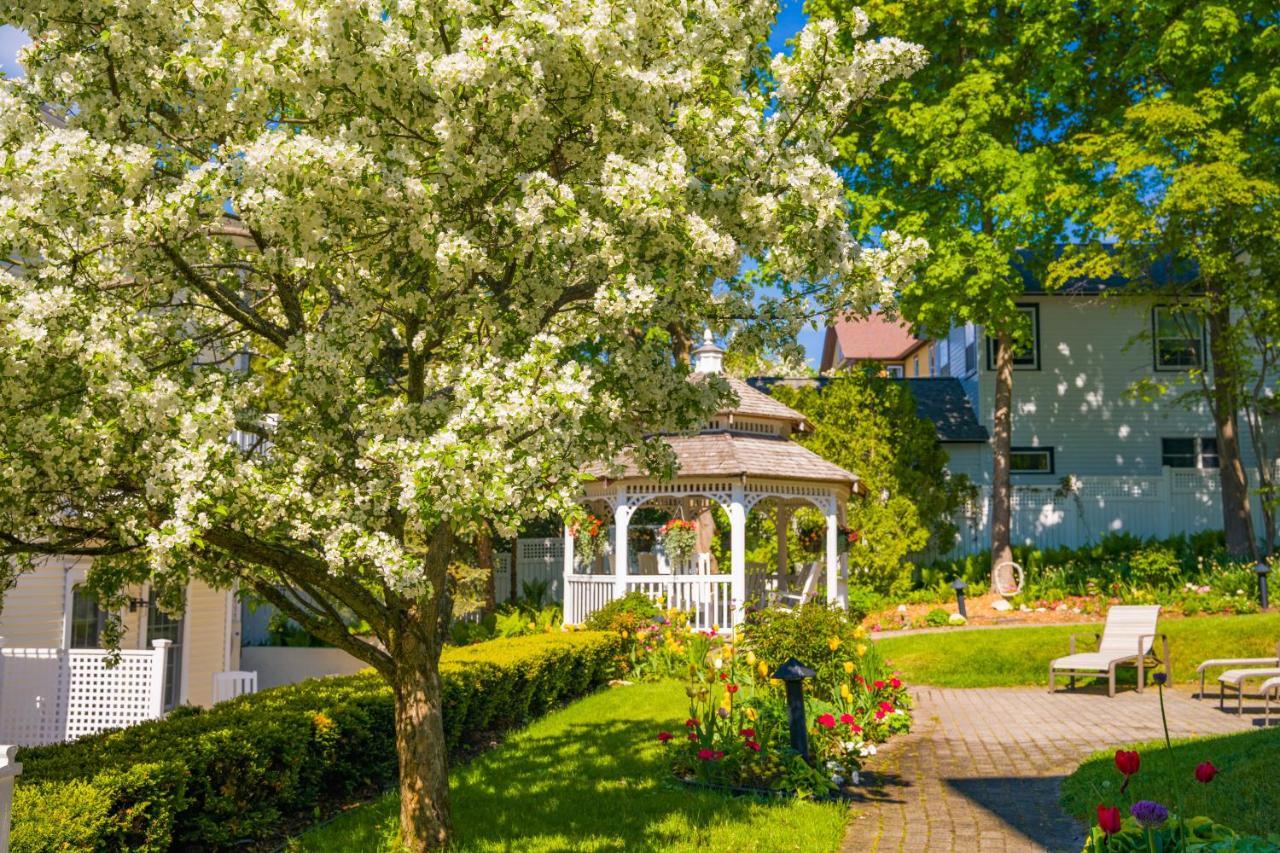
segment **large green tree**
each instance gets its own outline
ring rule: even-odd
[[[1084,183],[1075,214],[1083,235],[1114,243],[1115,252],[1084,248],[1063,258],[1054,273],[1058,279],[1084,272],[1104,277],[1118,271],[1141,282],[1144,271],[1162,263],[1181,265],[1182,281],[1161,291],[1207,329],[1208,352],[1181,379],[1196,389],[1195,402],[1208,408],[1214,418],[1220,466],[1223,521],[1229,551],[1240,556],[1256,554],[1247,474],[1241,455],[1240,412],[1246,411],[1258,445],[1267,453],[1260,407],[1274,382],[1274,316],[1280,252],[1280,14],[1273,0],[1141,0],[1134,2],[1093,2],[1082,6],[1087,12],[1076,49],[1078,63],[1090,69],[1090,84],[1125,96],[1099,104],[1070,146],[1093,180]],[[1271,477],[1260,471],[1264,499],[1273,500]],[[1181,383],[1171,380],[1154,383],[1167,390]]]
[[[1081,4],[1059,0],[909,0],[868,0],[809,0],[806,9],[844,21],[856,32],[863,14],[869,18],[871,34],[900,33],[930,51],[929,65],[909,80],[899,81],[854,116],[838,143],[858,223],[864,228],[907,228],[930,239],[931,253],[914,284],[908,284],[900,294],[900,312],[924,334],[943,335],[955,323],[977,323],[995,340],[991,533],[993,569],[1011,559],[1010,449],[1015,350],[1029,341],[1030,324],[1017,304],[1024,291],[1014,265],[1028,266],[1038,275],[1066,233],[1068,208],[1059,202],[1058,187],[1079,178],[1074,162],[1062,154],[1061,143],[1095,105],[1109,97],[1071,53],[1082,23]]]
[[[0,0],[0,20],[28,31],[24,80],[0,82],[0,254],[12,263],[0,276],[0,556],[62,553],[95,556],[91,581],[115,606],[125,585],[148,580],[173,604],[191,576],[251,588],[309,631],[374,666],[392,685],[400,769],[400,832],[413,850],[447,844],[450,823],[438,661],[451,613],[447,573],[460,541],[572,509],[588,464],[638,443],[653,471],[670,471],[670,452],[644,436],[699,424],[726,396],[722,381],[688,382],[689,368],[671,357],[670,328],[732,313],[788,333],[802,320],[787,301],[755,296],[739,274],[750,256],[764,277],[810,288],[824,306],[870,306],[920,246],[889,240],[896,251],[862,250],[853,236],[829,141],[851,107],[924,60],[921,51],[896,39],[837,45],[832,22],[811,21],[790,56],[772,57],[764,44],[777,8],[766,2],[371,0]],[[346,612],[369,626],[371,637],[348,631]]]

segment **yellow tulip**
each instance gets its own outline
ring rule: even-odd
[[[864,638],[867,634],[866,630],[863,626],[859,625],[855,630],[854,634],[856,638],[860,639]]]
[[[847,684],[842,684],[840,690],[841,697],[847,702],[852,701],[852,694]]]
[[[836,651],[839,647],[841,643],[840,637],[835,636],[831,636],[828,641],[828,646],[831,651]]]
[[[768,669],[767,665],[765,661],[761,660],[758,664],[758,671],[761,678],[764,678],[768,676]]]
[[[744,713],[748,720],[753,721],[753,722],[757,720],[758,714],[756,710],[751,707],[747,707],[744,712]]]
[[[844,670],[847,674],[851,674],[854,670],[854,664],[850,661],[846,661],[843,665]]]
[[[746,658],[748,664],[752,666],[756,665],[756,659],[755,655],[753,651],[748,651]]]
[[[770,683],[772,686],[777,687],[782,685],[782,681],[775,678],[771,678]]]
[[[865,655],[868,647],[864,644],[857,644],[856,651],[859,656]]]
[[[628,632],[625,630],[621,630],[620,634],[623,639],[626,639],[628,636]]]

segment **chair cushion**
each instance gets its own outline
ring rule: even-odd
[[[1099,652],[1091,652],[1089,653],[1079,653],[1059,658],[1052,661],[1051,665],[1052,669],[1107,672],[1113,663],[1136,660],[1137,654],[1121,655]]]
[[[1227,670],[1218,677],[1219,682],[1239,687],[1246,679],[1280,677],[1280,668],[1272,667],[1270,668],[1238,669]]]

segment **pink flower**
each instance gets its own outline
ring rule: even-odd
[[[670,732],[664,731],[658,732],[657,738],[660,742],[665,743],[672,740],[673,736]]]
[[[850,731],[855,734],[863,732],[863,728],[855,723],[851,723],[849,726]]]
[[[703,748],[698,751],[697,756],[698,759],[704,761],[708,761],[712,760],[714,756],[714,752],[707,748]]]
[[[874,689],[878,691],[884,689],[887,683],[882,680],[876,680],[874,683]]]
[[[750,749],[758,753],[761,749],[761,745],[753,740],[745,740],[745,746]]]
[[[833,715],[827,713],[817,717],[817,723],[825,728],[829,729],[834,728],[836,721]]]
[[[895,677],[889,681],[890,686],[894,689],[900,689],[902,686],[902,682],[899,678]]]
[[[875,716],[877,720],[883,720],[886,715],[886,713],[883,709],[879,709],[875,712]]]
[[[879,709],[885,713],[889,713],[893,712],[894,708],[892,703],[887,701],[883,701],[879,703]]]
[[[839,722],[848,725],[852,725],[855,723],[855,719],[851,714],[845,713],[839,718]]]

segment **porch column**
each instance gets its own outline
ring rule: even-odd
[[[791,516],[791,508],[779,502],[776,506],[775,513],[775,520],[777,547],[776,584],[779,593],[787,592],[789,587],[789,557],[787,533],[789,528]]]
[[[628,571],[628,534],[629,520],[633,510],[626,503],[625,487],[621,487],[618,492],[617,503],[614,515],[615,529],[614,556],[615,597],[619,598],[626,594],[626,578]]]
[[[574,573],[575,563],[575,538],[572,534],[569,526],[565,524],[563,534],[564,538],[562,567],[563,575],[562,585],[563,593],[563,620],[565,624],[570,625],[578,624],[579,618],[576,609],[570,578]]]
[[[826,585],[827,601],[829,605],[838,602],[838,568],[839,564],[838,549],[838,529],[837,502],[833,497],[828,506],[826,514]],[[843,606],[843,601],[839,602]]]
[[[731,493],[731,501],[729,509],[730,527],[730,543],[732,600],[730,604],[731,618],[731,627],[737,625],[741,620],[746,603],[745,542],[746,519],[745,490],[740,482],[734,486]]]

